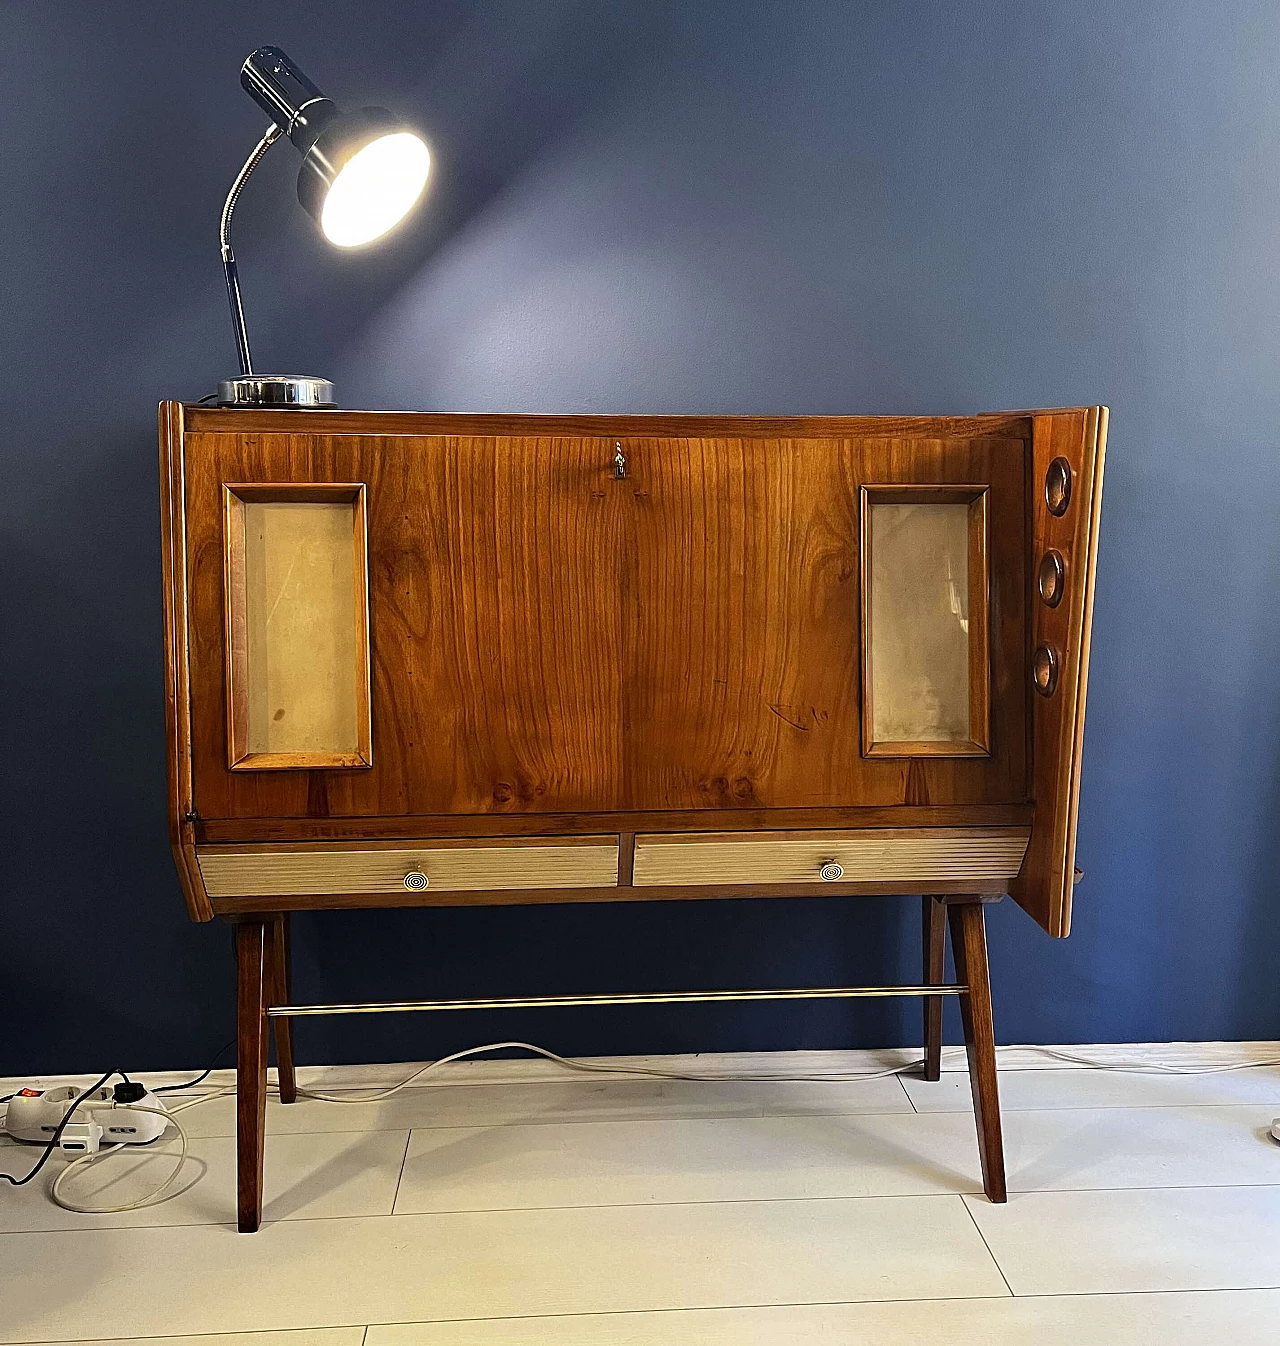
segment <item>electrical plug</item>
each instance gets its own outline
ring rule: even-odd
[[[63,1128],[59,1141],[59,1148],[62,1153],[75,1157],[98,1152],[104,1129],[95,1121],[70,1122]]]

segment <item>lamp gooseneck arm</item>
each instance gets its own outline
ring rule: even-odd
[[[253,374],[251,355],[241,299],[236,263],[230,240],[230,224],[236,202],[249,176],[271,146],[282,134],[281,127],[273,123],[267,129],[244,163],[232,184],[222,210],[219,233],[228,297],[242,374],[248,376]]]

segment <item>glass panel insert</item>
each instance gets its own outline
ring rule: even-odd
[[[251,502],[245,505],[246,643],[248,719],[247,747],[250,753],[354,753],[358,747],[355,633],[354,629],[355,581],[352,551],[353,507],[351,503]]]
[[[985,589],[981,495],[969,490],[958,500],[938,500],[941,491],[928,493],[932,498],[911,499],[905,492],[895,492],[885,499],[867,498],[866,559],[868,719],[867,750],[873,753],[896,744],[903,753],[937,751],[985,751],[986,725],[974,723],[974,710],[982,711],[986,696],[975,697],[974,678],[985,677],[985,592],[980,592],[978,620],[971,623],[971,581]]]
[[[231,766],[243,768],[361,766],[369,762],[367,606],[364,545],[363,490],[357,487],[228,487],[228,590]]]

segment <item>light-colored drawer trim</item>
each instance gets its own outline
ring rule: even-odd
[[[332,844],[253,846],[198,846],[195,852],[209,897],[234,897],[403,892],[405,875],[417,869],[430,879],[429,891],[464,891],[617,886],[618,877],[618,844],[615,836],[559,839],[523,838],[498,841],[432,841],[424,843],[362,844],[355,846]]]
[[[784,832],[639,835],[635,840],[633,879],[634,886],[820,883],[834,891],[849,883],[1011,881],[1019,871],[1031,831],[1027,828],[959,828],[879,829],[850,832]],[[824,863],[835,860],[844,870],[842,878],[824,883],[819,872]]]

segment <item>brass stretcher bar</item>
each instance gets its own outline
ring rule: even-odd
[[[923,997],[966,994],[970,988],[964,984],[832,987],[765,990],[729,990],[698,992],[662,992],[594,995],[372,1002],[269,1006],[265,1012],[272,1018],[351,1014],[455,1010],[482,1010],[777,1000],[909,997]]]

